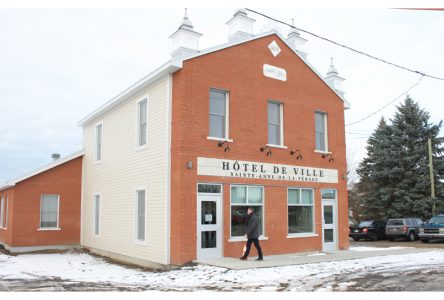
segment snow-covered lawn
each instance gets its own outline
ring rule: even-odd
[[[143,290],[183,291],[206,290],[243,290],[247,291],[272,290],[306,291],[317,290],[345,290],[355,283],[355,279],[366,275],[389,270],[411,271],[428,268],[444,268],[444,251],[437,250],[420,253],[374,257],[361,259],[279,267],[239,270],[231,270],[215,267],[198,265],[165,272],[151,272],[133,268],[129,268],[107,262],[100,258],[84,253],[72,252],[57,254],[35,254],[12,256],[0,254],[0,284],[7,287],[8,283],[17,281],[30,282],[34,280],[47,281],[56,280],[69,283],[88,283],[92,285],[102,283],[112,286],[119,286]]]

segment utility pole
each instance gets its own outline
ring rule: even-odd
[[[431,138],[428,138],[428,146],[429,164],[430,179],[431,187],[431,197],[433,202],[432,211],[432,215],[436,214],[435,213],[435,194],[434,177],[433,160],[432,151],[432,147]]]

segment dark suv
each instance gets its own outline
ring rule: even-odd
[[[399,218],[395,219],[389,219],[387,222],[386,229],[385,233],[387,238],[391,241],[396,240],[394,239],[400,238],[407,239],[411,241],[415,241],[418,238],[420,227],[423,223],[421,219],[415,218]]]
[[[369,239],[375,241],[385,238],[385,229],[386,223],[383,221],[377,221],[369,220],[361,222],[358,226],[349,228],[349,237],[353,238],[353,240],[358,241],[361,239]]]

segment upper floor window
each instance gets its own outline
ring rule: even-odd
[[[103,130],[103,123],[100,123],[96,125],[95,130],[95,161],[101,161],[102,159],[102,148]]]
[[[316,150],[320,151],[324,151],[326,152],[328,151],[328,147],[327,126],[327,113],[317,112],[315,114],[315,134],[316,146]]]
[[[137,137],[138,135],[137,145],[140,146],[146,145],[147,141],[147,112],[148,114],[147,107],[147,99],[145,99],[139,102],[138,103],[138,110],[137,131]]]
[[[228,133],[229,129],[228,124],[228,93],[224,91],[217,90],[211,89],[210,92],[209,115],[209,137],[221,139],[228,139]]]
[[[283,128],[282,124],[283,110],[283,105],[277,102],[269,101],[268,104],[268,144],[273,145],[283,145]]]
[[[44,229],[45,228],[58,228],[59,226],[58,221],[59,223],[59,195],[41,195],[40,212],[40,228]]]

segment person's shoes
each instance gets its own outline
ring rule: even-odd
[[[258,261],[263,261],[263,257],[259,257],[255,260]]]
[[[247,257],[242,256],[241,258],[240,256],[240,260],[247,260]]]

